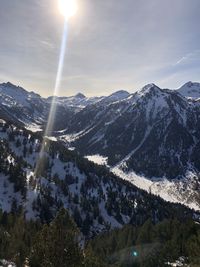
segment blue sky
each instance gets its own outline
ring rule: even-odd
[[[59,95],[71,95],[81,92],[88,96],[97,95],[106,95],[120,89],[124,89],[133,92],[148,83],[155,83],[162,88],[177,88],[189,80],[200,81],[200,0],[77,0],[79,7],[78,13],[69,22],[69,28],[66,54],[63,75]],[[44,96],[53,94],[64,21],[58,10],[58,0],[0,0],[0,82],[10,81],[29,90],[33,90]]]

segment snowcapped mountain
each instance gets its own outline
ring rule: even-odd
[[[43,100],[39,95],[34,93],[35,92],[28,92],[24,89],[18,86],[16,86],[8,82],[9,83],[6,83],[0,84],[0,113],[5,115],[8,118],[15,122],[18,121],[16,122],[22,123],[26,125],[34,125],[35,123],[35,126],[41,125],[47,112],[47,108]]]
[[[191,164],[199,170],[199,164],[196,158],[196,150],[198,150],[200,134],[199,130],[200,116],[200,106],[198,102],[190,102],[175,91],[163,90],[152,84],[146,86],[139,91],[120,101],[105,105],[98,103],[87,107],[80,112],[76,113],[66,132],[67,134],[64,138],[68,140],[69,137],[75,147],[84,154],[99,154],[108,157],[108,164],[112,166],[120,163],[127,170],[132,170],[150,177],[167,177],[171,179],[183,174],[187,170],[187,165]]]
[[[39,95],[33,92],[29,92],[22,88],[23,87],[16,86],[8,82],[6,83],[0,84],[0,114],[3,116],[16,123],[17,122],[22,125],[33,131],[44,130],[53,97],[43,98]],[[125,91],[119,91],[109,96],[95,97],[87,97],[80,93],[74,96],[68,97],[54,97],[54,102],[57,106],[56,110],[55,119],[54,130],[62,130],[66,128],[71,117],[76,113],[88,106],[96,103],[101,102],[105,104],[117,101],[123,99],[129,95],[129,93]]]
[[[20,208],[24,209],[26,218],[29,219],[39,219],[44,222],[51,220],[59,209],[63,206],[67,208],[81,230],[86,236],[95,234],[108,229],[116,227],[121,227],[123,224],[132,223],[136,225],[141,224],[149,218],[156,222],[166,218],[171,218],[175,217],[184,218],[191,218],[195,215],[194,212],[180,205],[172,204],[165,202],[158,197],[150,195],[132,185],[132,184],[122,180],[110,172],[104,167],[100,167],[79,156],[75,153],[67,150],[61,143],[48,141],[46,138],[43,155],[39,154],[43,140],[39,133],[34,134],[24,129],[21,129],[2,120],[0,122],[0,147],[1,151],[0,158],[0,205],[3,211],[11,211],[15,212]]]
[[[82,94],[80,93],[77,94],[77,95],[69,97],[55,97],[55,103],[56,101],[57,105],[61,105],[67,108],[70,108],[68,107],[74,108],[78,111],[79,111],[84,108],[88,105],[95,103],[103,99],[105,97],[94,97],[88,98]],[[50,97],[46,99],[50,104],[52,100],[52,97]]]
[[[189,82],[184,85],[179,89],[177,91],[184,96],[188,98],[199,99],[200,97],[200,83],[194,82],[196,83],[194,83],[190,81],[191,82]]]
[[[4,83],[0,85],[0,92],[1,98],[5,100],[4,105],[8,105],[13,106],[17,104],[23,106],[29,107],[30,105],[30,100],[39,98],[40,96],[36,94],[33,92],[28,93],[27,91],[20,87],[19,86],[17,87],[14,85],[8,82],[9,83]]]
[[[119,91],[117,91],[110,95],[106,97],[102,97],[104,98],[99,102],[102,104],[107,104],[115,102],[120,101],[126,98],[130,95],[127,91],[121,90]]]
[[[57,109],[53,135],[68,147],[76,148],[78,152],[85,156],[101,155],[107,160],[107,165],[119,176],[130,181],[139,187],[174,202],[179,202],[199,210],[199,195],[200,181],[199,177],[200,167],[199,155],[200,147],[200,101],[197,100],[199,84],[189,82],[178,90],[162,89],[153,84],[147,85],[140,90],[133,94],[123,91],[116,92],[109,96],[88,98],[81,94],[70,97],[56,97]],[[28,124],[44,127],[47,117],[52,98],[44,99],[33,93],[28,93],[24,89],[8,84],[3,84],[0,93],[0,114],[5,118],[14,117],[12,121],[19,120]],[[43,110],[38,111],[38,104],[33,105],[29,103],[42,103]],[[31,107],[31,111],[26,111]]]
[[[61,105],[67,108],[71,107],[76,109],[76,112],[81,110],[90,105],[98,103],[103,104],[107,104],[115,102],[120,101],[126,98],[130,95],[127,91],[121,90],[120,90],[108,96],[94,97],[89,97],[89,98],[80,93],[77,94],[77,95],[69,97],[55,97],[55,102],[59,105]],[[50,97],[46,99],[50,104],[52,100],[52,97]]]
[[[108,160],[107,164],[119,174],[122,178],[130,180],[139,186],[136,180],[131,177],[145,177],[143,183],[147,182],[148,191],[158,194],[168,200],[173,199],[176,201],[198,208],[200,203],[198,189],[200,185],[199,177],[200,165],[199,159],[200,143],[200,103],[191,99],[187,99],[178,92],[174,90],[162,89],[153,84],[149,84],[137,92],[120,101],[105,104],[101,102],[88,106],[80,112],[76,113],[65,132],[60,138],[64,141],[68,142],[84,155],[94,155],[99,154]],[[143,188],[140,184],[141,188],[146,189],[145,184]],[[177,182],[181,179],[183,183]],[[161,185],[162,181],[167,182]],[[177,193],[173,194],[174,189]],[[187,173],[193,174],[188,176]]]
[[[9,83],[0,84],[0,114],[10,120],[16,123],[17,122],[20,124],[33,131],[39,131],[45,128],[45,125],[47,120],[50,107],[52,100],[52,96],[46,99],[37,94],[33,92],[29,92],[22,88]],[[75,113],[90,104],[99,101],[104,97],[99,97],[87,98],[82,94],[78,93],[76,96],[68,97],[56,97],[55,104],[56,102],[57,106],[55,117],[55,130],[62,130],[65,126],[67,122],[73,115]]]

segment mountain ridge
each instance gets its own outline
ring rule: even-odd
[[[17,212],[22,209],[27,220],[37,219],[45,223],[51,221],[55,216],[60,208],[63,207],[67,209],[85,236],[92,236],[103,231],[115,228],[120,228],[125,224],[142,225],[150,216],[155,223],[165,218],[171,218],[176,217],[180,219],[193,218],[197,218],[200,214],[181,205],[169,203],[156,196],[150,195],[144,191],[137,188],[129,182],[121,179],[113,174],[106,168],[95,165],[74,152],[68,151],[60,142],[53,142],[47,139],[43,140],[42,135],[32,133],[23,128],[19,128],[5,121],[0,121],[0,136],[1,140],[0,145],[1,152],[0,159],[0,202],[2,210],[8,212]],[[42,142],[44,142],[44,151],[41,155],[41,150]]]
[[[150,182],[144,181],[144,185],[149,183],[153,192],[162,196],[162,192],[167,192],[167,199],[173,198],[182,203],[190,206],[193,200],[195,207],[199,207],[198,192],[195,188],[200,188],[200,181],[199,177],[200,167],[199,155],[200,147],[200,100],[186,97],[177,90],[162,89],[154,84],[148,84],[140,90],[132,94],[125,91],[118,91],[108,97],[96,98],[78,97],[56,98],[57,108],[55,119],[54,131],[52,133],[53,139],[57,140],[70,149],[75,149],[84,156],[100,155],[107,159],[109,168],[114,168],[121,177],[131,181],[137,185],[141,186],[134,177],[146,177]],[[13,122],[21,124],[29,129],[33,130],[33,126],[44,129],[51,103],[49,100],[38,99],[39,103],[31,98],[26,98],[29,107],[17,105],[4,105],[4,100],[9,102],[10,98],[6,99],[5,96],[0,94],[0,114],[2,118],[11,119]],[[172,189],[168,190],[169,183],[171,183],[170,187],[177,191],[176,197],[171,194]],[[190,89],[195,83],[188,82],[184,87],[188,85]],[[186,179],[188,171],[193,173],[188,180]],[[156,183],[160,187],[160,191],[155,188]],[[151,183],[154,180],[158,181],[152,186]],[[42,104],[41,110],[39,104],[41,100]],[[163,184],[166,178],[169,182]],[[186,195],[182,188],[186,188]]]

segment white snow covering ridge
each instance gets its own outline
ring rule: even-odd
[[[30,131],[34,133],[37,132],[41,132],[42,130],[41,126],[37,124],[33,123],[31,123],[26,125],[25,124],[25,128]]]
[[[9,106],[22,105],[20,106],[30,107],[30,103],[29,100],[39,98],[39,96],[33,92],[28,92],[24,89],[18,86],[16,86],[10,83],[2,84],[0,84],[0,100],[4,105]]]
[[[200,209],[200,205],[195,199],[196,194],[199,195],[197,191],[195,195],[195,187],[197,180],[197,175],[190,170],[183,179],[176,179],[172,181],[165,178],[157,178],[149,179],[144,176],[137,175],[135,172],[130,172],[126,173],[121,170],[119,166],[118,166],[111,169],[114,174],[120,177],[125,180],[129,181],[137,187],[146,191],[152,194],[159,196],[165,200],[169,202],[175,203],[179,203],[189,207],[190,208],[199,211]]]
[[[108,157],[104,157],[98,154],[96,155],[89,155],[84,157],[88,159],[88,160],[93,162],[99,165],[104,165],[108,166],[107,163]]]
[[[137,187],[146,191],[149,193],[159,196],[163,199],[169,202],[182,204],[188,207],[197,211],[200,211],[200,205],[195,199],[196,195],[198,198],[198,193],[195,189],[197,182],[198,178],[196,173],[192,171],[188,171],[186,175],[183,179],[176,179],[172,181],[169,180],[164,177],[162,178],[157,178],[149,179],[144,176],[139,175],[132,171],[127,173],[121,170],[121,165],[119,165],[111,169],[112,172],[119,177],[132,183]],[[93,155],[89,156],[86,156],[87,159],[97,164],[101,165],[105,165],[109,167],[107,163],[107,158],[100,155]]]
[[[177,90],[179,93],[185,97],[195,99],[199,99],[200,97],[200,83],[194,82],[195,83],[191,82],[189,82],[187,83]]]

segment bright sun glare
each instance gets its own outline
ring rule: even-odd
[[[75,0],[59,0],[59,8],[60,12],[65,18],[67,20],[71,17],[75,15],[77,11],[77,1]]]

